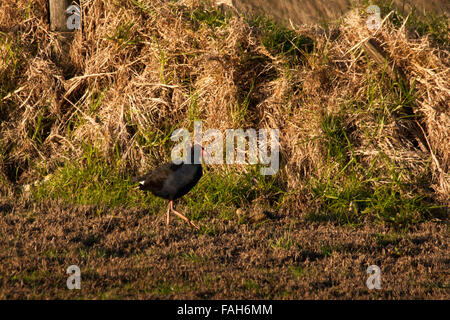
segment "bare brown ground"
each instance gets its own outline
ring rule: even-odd
[[[2,204],[0,208],[0,299],[24,298],[51,299],[56,298],[123,299],[243,299],[449,299],[449,249],[448,226],[440,222],[423,223],[404,233],[396,234],[380,225],[368,224],[362,227],[338,226],[332,223],[318,223],[309,221],[303,216],[268,220],[264,222],[239,224],[237,220],[226,221],[211,219],[201,222],[215,232],[200,233],[188,227],[180,220],[172,220],[170,228],[165,227],[165,214],[151,214],[145,211],[128,209],[112,209],[108,215],[98,215],[95,207],[74,207],[55,202],[49,202],[34,206]],[[381,290],[369,290],[365,284],[367,278],[366,269],[371,264],[381,266]],[[81,269],[81,290],[68,290],[66,269],[71,265],[78,265]]]

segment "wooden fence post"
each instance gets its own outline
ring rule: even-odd
[[[72,1],[70,0],[49,0],[50,22],[50,30],[53,31],[67,32],[74,31],[68,29],[66,23],[67,19],[66,10],[70,5]]]

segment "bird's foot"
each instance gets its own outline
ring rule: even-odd
[[[190,220],[185,216],[179,212],[173,209],[172,210],[173,212],[182,219],[184,220],[190,225],[194,227],[198,230],[200,230],[200,227],[194,223],[194,222]]]
[[[200,227],[193,222],[194,221],[189,220],[189,223],[198,230],[200,230]]]

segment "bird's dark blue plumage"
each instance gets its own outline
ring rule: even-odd
[[[175,200],[187,194],[198,182],[202,176],[202,167],[200,159],[201,155],[201,147],[196,145],[191,150],[191,163],[186,163],[176,164],[172,162],[165,163],[155,169],[148,174],[138,179],[140,190],[149,191],[159,197],[169,200]]]

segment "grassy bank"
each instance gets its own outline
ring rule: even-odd
[[[1,190],[4,195],[20,196],[23,185],[31,185],[31,201],[60,198],[70,203],[153,207],[159,201],[137,194],[127,180],[129,176],[143,172],[168,159],[171,147],[170,134],[179,127],[192,128],[193,120],[202,120],[204,128],[279,128],[281,133],[281,169],[275,177],[261,178],[251,166],[211,166],[202,185],[185,200],[196,212],[214,209],[232,211],[257,199],[267,199],[278,211],[305,213],[312,217],[353,224],[369,218],[403,227],[445,213],[448,202],[449,133],[448,124],[448,19],[444,16],[404,16],[383,5],[381,15],[389,17],[374,37],[382,42],[387,55],[386,65],[377,64],[361,47],[361,40],[370,35],[365,24],[364,4],[325,29],[315,27],[290,30],[266,18],[242,17],[197,1],[184,6],[175,2],[95,1],[83,7],[83,31],[75,33],[68,55],[61,51],[62,42],[47,32],[45,5],[23,2],[16,8],[3,6],[1,18],[1,114],[0,162]],[[392,63],[405,75],[402,79],[390,78],[386,69]]]

